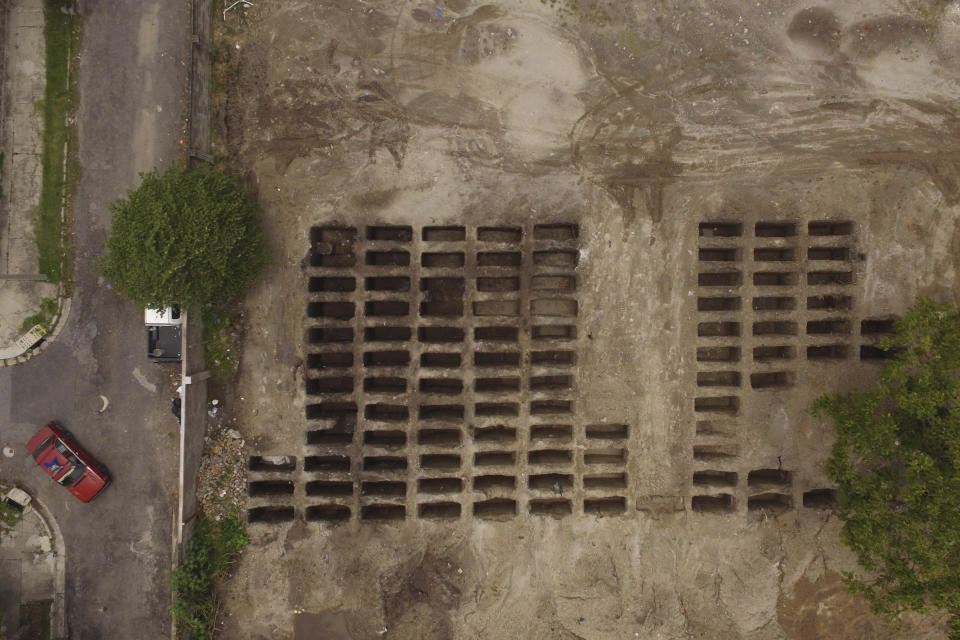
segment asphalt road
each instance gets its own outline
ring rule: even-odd
[[[155,167],[164,168],[178,157],[189,63],[190,3],[158,0],[81,0],[84,21],[80,73],[79,144],[82,173],[73,213],[74,281],[71,311],[60,337],[43,353],[24,364],[0,370],[0,445],[15,448],[15,458],[0,461],[3,476],[25,486],[47,505],[57,519],[66,543],[66,618],[71,640],[169,638],[169,575],[176,495],[177,425],[169,410],[177,366],[151,364],[146,358],[142,313],[113,293],[94,271],[109,225],[109,202],[137,185],[139,172]],[[85,505],[48,479],[26,454],[23,445],[40,426],[51,419],[62,422],[89,451],[109,467],[114,483],[97,500]],[[109,410],[100,414],[100,394],[110,399]]]

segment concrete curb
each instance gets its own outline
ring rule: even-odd
[[[175,570],[181,561],[185,547],[193,532],[192,520],[197,511],[197,478],[206,430],[206,405],[208,372],[205,367],[202,339],[202,320],[190,321],[189,314],[185,313],[182,337],[182,363],[181,420],[178,468],[178,501],[173,530],[171,571]],[[192,168],[199,161],[209,162],[210,130],[210,83],[213,47],[212,26],[212,0],[192,0],[189,4],[192,25],[191,32],[189,83],[187,92],[188,144],[187,162]],[[176,622],[170,617],[170,639],[175,640],[178,636]],[[191,346],[199,350],[199,357],[195,359]],[[175,596],[171,592],[171,605]]]
[[[49,344],[57,338],[69,314],[70,306],[70,298],[65,297],[65,289],[64,282],[59,282],[57,291],[58,303],[58,311],[50,323],[50,329],[46,336],[38,343],[28,348],[24,349],[16,345],[0,347],[0,368],[23,363],[46,349]],[[61,237],[64,252],[61,256],[61,267],[66,263],[66,253],[67,247],[65,241],[69,234],[67,227],[67,217],[68,209],[72,204],[66,192],[68,166],[70,157],[70,144],[69,139],[64,142],[63,153],[63,165],[61,169],[64,185],[64,191],[60,209]],[[5,83],[7,74],[6,61],[4,57],[0,71],[0,79]],[[73,57],[76,51],[70,51],[67,60],[68,67],[73,64]],[[4,2],[5,14],[10,10]],[[71,91],[75,93],[78,89],[71,87]],[[4,15],[4,25],[8,16]],[[73,70],[67,70],[69,75]],[[68,120],[72,114],[67,114]],[[5,113],[0,117],[6,118]]]
[[[54,586],[53,603],[51,613],[51,638],[67,638],[65,607],[65,564],[66,557],[64,540],[57,521],[42,502],[36,496],[32,496],[31,506],[38,514],[43,525],[52,541],[55,561],[54,576]]]
[[[198,467],[205,433],[206,381],[210,374],[205,369],[202,342],[202,321],[198,318],[191,323],[189,316],[185,311],[182,339],[182,419],[179,460],[178,515],[175,539],[179,549],[175,555],[178,559],[192,529],[186,527],[196,507],[196,481],[195,472]],[[189,141],[189,162],[197,158],[196,149],[202,157],[207,155],[209,147],[209,119],[210,67],[212,63],[212,26],[211,22],[212,0],[191,0],[190,7],[192,20],[191,47],[188,95]],[[191,428],[189,439],[187,430],[190,423],[199,424],[197,437]],[[199,358],[195,358],[190,346],[200,344]],[[195,365],[195,360],[199,360],[200,366]]]
[[[71,306],[72,298],[58,297],[59,304],[57,314],[51,322],[51,329],[41,342],[25,350],[16,346],[0,347],[0,367],[5,367],[23,363],[42,352],[59,336],[68,318]],[[63,288],[61,284],[61,293]]]

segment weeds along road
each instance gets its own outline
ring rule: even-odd
[[[66,546],[66,618],[70,639],[169,638],[169,576],[176,495],[177,426],[168,408],[179,370],[147,362],[142,316],[132,305],[116,296],[96,274],[96,263],[110,224],[109,202],[137,185],[139,172],[168,166],[179,154],[189,59],[190,3],[171,3],[160,0],[79,0],[83,23],[77,119],[81,176],[73,206],[71,246],[74,266],[71,311],[61,335],[45,352],[24,364],[0,370],[0,442],[15,449],[15,457],[1,460],[4,477],[26,487],[48,506],[62,530]],[[44,475],[25,454],[24,446],[29,436],[50,419],[62,422],[90,452],[110,468],[114,484],[92,503],[82,504]],[[108,410],[99,414],[101,394],[111,401]]]

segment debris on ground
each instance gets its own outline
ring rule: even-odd
[[[197,496],[201,509],[210,519],[218,521],[233,510],[240,512],[245,508],[246,497],[245,442],[238,432],[231,428],[219,428],[205,438],[205,448],[198,476]]]

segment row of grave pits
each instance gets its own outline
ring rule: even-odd
[[[517,226],[482,226],[470,230],[475,232],[474,240],[483,243],[520,244],[524,234],[524,228]],[[575,242],[579,236],[579,226],[574,223],[534,224],[532,236],[534,240],[552,242]],[[372,225],[365,228],[365,240],[370,241],[382,241],[406,243],[412,241],[414,236],[413,227],[406,225]],[[420,239],[424,242],[466,242],[468,231],[466,226],[450,225],[452,226],[426,226],[421,229]],[[356,241],[356,227],[314,227],[313,232],[319,236],[311,238],[314,243],[330,239],[321,237],[324,231],[331,229],[341,234],[331,240]]]
[[[701,242],[712,241],[736,240],[744,236],[744,223],[737,221],[707,221],[699,223],[698,234]],[[803,227],[800,223],[793,221],[758,221],[753,226],[753,237],[773,240],[780,239],[788,240],[800,236]],[[854,234],[854,222],[842,220],[819,220],[808,222],[806,226],[806,236],[811,239],[850,236]]]
[[[859,323],[859,335],[870,342],[860,346],[859,359],[866,361],[886,359],[891,355],[877,346],[878,340],[893,334],[895,318],[868,318]],[[736,345],[710,345],[697,348],[697,361],[703,363],[739,363],[742,357],[741,348]],[[797,346],[786,344],[764,344],[752,348],[751,357],[754,362],[765,363],[795,359],[797,355]],[[832,319],[806,321],[806,334],[812,336],[850,336],[853,332],[853,323],[849,320],[837,320]],[[851,346],[844,343],[808,344],[805,349],[805,357],[809,361],[839,360],[848,358],[851,354]],[[798,323],[789,321],[757,321],[752,324],[752,335],[756,337],[790,337],[798,335]],[[741,334],[741,323],[736,321],[720,322],[702,322],[698,324],[698,336],[702,338],[739,338]],[[764,388],[775,385],[765,385],[766,379],[758,378],[754,388]]]
[[[572,514],[577,501],[584,514],[617,515],[626,512],[626,497],[610,493],[625,490],[628,425],[608,424],[587,425],[584,429],[585,450],[576,452],[571,448],[574,430],[573,425],[545,424],[530,426],[529,441],[533,448],[525,454],[529,471],[526,485],[531,497],[526,503],[530,514],[558,517]],[[306,482],[305,493],[308,498],[342,499],[306,510],[307,520],[342,520],[351,517],[351,504],[342,504],[359,494],[360,501],[375,500],[373,504],[360,504],[360,520],[403,519],[406,515],[408,455],[364,455],[354,470],[352,456],[325,452],[304,457],[302,471],[316,478]],[[509,449],[517,444],[517,429],[503,425],[472,429],[471,440],[476,447],[495,447],[472,452],[473,474],[469,479],[473,491],[485,496],[472,502],[473,515],[487,520],[516,516],[518,501],[511,495],[517,488],[516,468],[518,451]],[[459,474],[463,463],[459,454],[425,452],[432,447],[460,446],[462,438],[459,428],[427,428],[416,431],[418,445],[427,449],[412,457],[417,461],[416,489],[418,496],[453,498],[442,502],[424,502],[417,505],[417,518],[460,518],[460,496],[465,490],[465,480]],[[298,470],[296,458],[255,456],[250,458],[251,481],[248,488],[251,498],[292,498],[296,487],[289,476]],[[306,434],[309,448],[354,445],[359,434],[329,430],[312,430]],[[406,446],[405,432],[365,431],[362,442],[387,449]],[[252,508],[250,515],[253,523],[280,513],[292,514],[287,506],[272,505]]]
[[[758,469],[747,473],[747,511],[775,515],[792,508],[791,472],[780,469]],[[702,470],[694,473],[693,482],[695,488],[711,491],[691,496],[690,507],[693,512],[720,514],[732,513],[737,509],[733,491],[740,480],[736,471]],[[472,502],[472,513],[476,518],[499,520],[517,516],[517,500],[497,497]],[[572,513],[572,501],[567,498],[531,498],[527,503],[529,514],[559,517]],[[621,496],[583,498],[583,514],[622,515],[626,510],[626,499]],[[290,505],[270,505],[249,508],[248,517],[251,523],[287,522],[294,519],[294,507]],[[351,507],[343,504],[330,503],[307,506],[304,516],[307,521],[341,521],[351,518]],[[406,518],[406,506],[402,504],[376,503],[360,506],[360,520],[400,520]],[[460,518],[462,510],[461,502],[443,501],[417,504],[417,518]],[[352,496],[355,490],[353,481],[308,481],[306,490],[308,496]],[[831,488],[816,488],[802,492],[802,507],[816,509],[835,509],[837,502],[836,490]],[[425,494],[458,492],[463,490],[463,480],[459,478],[422,478],[417,481],[420,492]],[[573,483],[569,474],[538,474],[530,477],[529,482],[531,490],[555,491],[558,485],[573,489]],[[288,480],[251,482],[251,496],[293,495],[293,482]],[[362,482],[361,491],[370,495],[403,497],[406,491],[405,484],[386,481]],[[474,490],[482,492],[491,487],[513,487],[516,479],[510,476],[478,476],[473,478]],[[619,474],[584,475],[585,489],[595,480],[604,487],[625,485],[625,478]],[[259,464],[252,459],[251,468]]]
[[[307,314],[309,318],[327,321],[351,321],[356,314],[357,309],[354,301],[327,300],[308,302]],[[529,315],[536,317],[559,317],[576,318],[578,311],[577,300],[570,298],[534,298],[529,301]],[[520,300],[499,298],[473,301],[471,306],[472,316],[477,318],[500,317],[520,317],[522,309]],[[409,316],[411,305],[409,301],[393,299],[381,300],[364,301],[363,312],[366,319],[396,319]],[[418,314],[424,318],[440,318],[463,317],[465,313],[462,298],[440,298],[433,297],[420,303]],[[392,335],[382,327],[366,327],[363,339],[374,341],[403,341],[411,338],[401,338],[402,330],[396,335]],[[420,278],[421,290],[431,291],[430,287],[442,285],[460,288],[464,286],[464,278]],[[550,282],[563,283],[555,285],[557,292],[562,285],[564,292],[575,292],[576,282],[574,277],[550,276]],[[519,287],[518,278],[478,278],[478,280],[496,280],[507,283],[501,286]],[[541,276],[533,276],[532,280],[537,281]],[[350,341],[340,337],[339,342]]]
[[[477,519],[497,521],[509,520],[518,517],[518,501],[514,499],[498,498],[471,503],[470,512]],[[350,520],[353,514],[350,506],[339,504],[318,504],[305,507],[303,517],[305,521],[335,523]],[[248,509],[247,517],[250,524],[262,523],[269,524],[292,522],[296,517],[297,509],[293,506],[270,505]],[[375,503],[361,506],[359,515],[360,521],[404,521],[407,517],[407,506],[398,504]],[[464,515],[463,505],[459,502],[431,502],[417,504],[416,518],[431,519],[456,520]],[[530,499],[527,503],[527,513],[532,516],[564,517],[573,514],[573,503],[567,499]],[[581,514],[605,517],[621,515],[626,512],[626,503],[623,497],[608,498],[584,498]]]
[[[351,254],[353,246],[359,239],[357,227],[339,226],[316,226],[311,228],[310,237],[313,255],[328,256]],[[480,243],[520,245],[524,237],[525,229],[519,226],[480,226],[470,230],[476,233],[470,239]],[[553,243],[575,243],[579,237],[579,226],[575,223],[534,224],[532,235],[534,241]],[[408,225],[370,225],[365,228],[364,239],[368,242],[411,243],[415,237],[413,227]],[[446,226],[426,226],[421,229],[420,240],[425,243],[460,243],[468,241],[468,230],[466,226],[450,225]],[[346,266],[342,265],[316,264],[312,266]]]
[[[307,405],[306,415],[308,419],[320,420],[347,417],[347,421],[354,422],[359,410],[357,403],[350,401],[324,401]],[[417,418],[422,421],[463,421],[465,417],[465,404],[437,404],[417,403],[416,408]],[[369,403],[364,405],[363,416],[367,421],[386,422],[406,422],[410,417],[410,408],[405,405],[399,405],[383,403]],[[515,402],[476,402],[471,405],[474,415],[479,418],[493,418],[516,417],[520,411],[520,404]],[[549,400],[530,400],[528,406],[530,415],[536,417],[569,415],[573,413],[573,400],[547,399]],[[392,379],[374,378],[378,383],[385,380],[392,383]]]
[[[580,232],[577,224],[537,224],[533,228],[534,249],[530,258],[534,267],[553,268],[575,268],[580,254],[575,245]],[[359,240],[356,227],[312,227],[310,234],[311,244],[310,267],[329,269],[350,269],[358,267],[355,245]],[[478,227],[476,231],[477,252],[475,266],[482,268],[521,268],[524,252],[520,245],[525,231],[520,227]],[[368,248],[363,251],[363,267],[410,267],[412,263],[410,248],[402,246],[413,241],[413,228],[408,226],[368,226],[365,237]],[[467,242],[467,229],[463,227],[423,227],[421,234],[424,246],[420,256],[420,266],[425,269],[463,269],[467,264],[468,253],[464,249],[456,250],[455,244]],[[428,251],[430,243],[445,244],[443,251]],[[398,290],[390,287],[370,287],[368,278],[368,290]],[[333,291],[355,290],[355,284],[349,289],[334,287]],[[493,245],[491,251],[483,250],[485,244]],[[317,287],[314,291],[325,290]]]
[[[792,508],[794,504],[792,472],[786,470],[765,468],[748,471],[746,481],[747,498],[746,507],[748,512],[761,512],[767,515],[776,515]],[[693,472],[692,484],[696,493],[691,496],[690,507],[693,512],[720,514],[734,513],[738,505],[734,494],[740,481],[740,475],[735,471],[712,469],[703,469]],[[837,505],[837,490],[830,488],[814,488],[803,492],[801,498],[802,507],[816,509],[835,509]],[[717,458],[716,452],[701,452],[700,460]]]
[[[515,394],[526,390],[533,394],[572,389],[574,376],[567,374],[549,373],[545,375],[478,377],[473,380],[472,389],[475,394]],[[310,377],[306,379],[306,395],[351,394],[356,390],[357,384],[353,375]],[[414,381],[414,390],[423,395],[458,396],[467,391],[462,378],[449,376],[436,377],[420,377]],[[402,394],[409,391],[410,382],[405,377],[372,375],[363,376],[360,386],[363,392],[369,394]],[[516,403],[508,405],[481,403],[474,404],[475,416],[519,415]],[[409,413],[398,410],[393,413],[377,404],[366,404],[364,410],[365,418],[372,420],[405,420]],[[548,400],[531,401],[530,410],[532,415],[570,412],[560,406],[551,404]],[[421,405],[419,410],[421,419],[430,419],[435,414],[450,413],[446,417],[455,418],[463,416],[462,406],[457,409],[434,409],[432,405]],[[573,352],[550,352],[552,357],[572,363],[574,359]],[[307,417],[323,418],[323,409],[315,408],[307,411]],[[358,411],[346,406],[339,414],[354,413]],[[531,364],[537,360],[535,354],[529,354]]]
[[[465,342],[466,332],[462,327],[432,326],[418,326],[416,333],[410,326],[368,326],[363,329],[363,342],[409,342],[414,340],[426,344],[457,344]],[[353,327],[324,327],[308,327],[306,335],[306,343],[313,345],[352,343],[355,339]],[[475,342],[484,343],[515,343],[519,341],[520,328],[515,326],[491,325],[473,327],[472,337]],[[573,340],[577,338],[576,325],[554,324],[535,325],[530,326],[529,336],[533,341]],[[375,361],[375,356],[370,356],[368,366],[377,366],[383,364]],[[556,356],[543,355],[543,359],[550,359]],[[477,366],[485,366],[488,362],[479,362]]]

